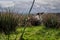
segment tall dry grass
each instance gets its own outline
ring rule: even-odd
[[[47,14],[43,15],[43,23],[48,29],[48,27],[51,28],[59,28],[60,27],[60,23],[59,20],[60,22],[59,18],[60,19],[57,14],[49,13],[51,14]]]

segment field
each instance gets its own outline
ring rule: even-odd
[[[25,31],[24,36],[23,36],[25,40],[60,40],[60,29],[54,29],[48,28],[50,29],[43,27],[45,26],[34,26],[32,27],[27,27]],[[23,29],[23,27],[18,27],[16,31],[17,31],[17,34],[13,33],[14,34],[10,34],[10,38],[8,39],[13,40],[16,38],[16,40],[18,40],[19,39]],[[1,34],[0,35],[0,40],[7,40],[7,35]],[[17,35],[17,36],[16,37],[16,35]]]
[[[23,10],[23,11],[21,10],[22,11],[22,14],[19,13],[20,10],[16,10],[15,7],[14,8],[10,7],[15,10],[14,11],[13,10],[10,10],[10,8],[3,3],[3,4],[1,2],[0,5],[2,4],[2,6],[0,8],[3,10],[0,12],[0,40],[60,40],[60,13],[56,13],[54,12],[54,13],[46,13],[46,12],[49,12],[49,9],[52,9],[48,6],[48,8],[47,8],[48,10],[43,10],[39,12],[42,12],[42,13],[33,13],[33,14],[31,14],[31,11],[34,12],[36,10],[32,11],[32,7],[33,9],[36,7],[33,8],[35,2],[35,0],[33,0],[33,2],[31,2],[32,3],[31,8],[29,7],[29,10],[26,11],[26,13],[27,13],[27,11],[28,11],[28,14],[24,14],[25,11]],[[13,3],[15,3],[18,6],[19,3],[18,3],[17,2],[15,3],[15,1]],[[3,4],[4,4],[4,6],[6,6],[7,8],[6,8],[5,7],[3,8]],[[46,4],[42,6],[45,6],[45,9],[47,5]],[[44,7],[41,6],[44,9]],[[57,11],[56,9],[55,11]],[[45,1],[48,2],[48,1]],[[54,3],[55,3],[55,0]],[[22,1],[21,2],[22,3]],[[51,5],[49,4],[51,6]],[[53,12],[53,10],[52,11]],[[47,11],[45,12],[45,11]],[[41,25],[39,26],[39,25]],[[25,28],[26,27],[26,29]],[[19,1],[20,2],[20,1]],[[27,1],[26,1],[27,2]],[[42,2],[42,1],[41,1]],[[24,3],[24,2],[23,2]],[[29,2],[30,3],[30,2]],[[38,2],[37,2],[38,3]],[[51,2],[52,3],[52,2]],[[17,3],[17,4],[16,3]],[[26,3],[27,4],[27,3]],[[38,4],[39,5],[39,4]],[[14,6],[15,6],[15,5]],[[26,5],[25,5],[26,6]],[[56,5],[55,5],[56,6]],[[2,8],[1,8],[2,7]],[[24,7],[25,8],[25,7]],[[49,8],[49,9],[48,9]],[[54,8],[55,9],[55,8]],[[4,11],[5,10],[5,11]],[[24,11],[24,12],[23,11]]]
[[[50,14],[43,14],[43,17],[42,18],[44,19],[42,21],[43,21],[43,25],[38,24],[38,23],[40,23],[40,22],[36,23],[36,20],[32,18],[33,15],[31,15],[31,18],[29,20],[25,20],[28,19],[29,16],[26,16],[26,19],[25,16],[22,15],[18,15],[18,14],[7,13],[6,14],[4,13],[0,15],[0,40],[19,40],[21,36],[21,34],[22,34],[23,30],[26,25],[26,29],[24,33],[23,38],[24,40],[60,40],[60,15],[59,14],[51,14],[51,13]],[[40,25],[39,27],[38,25]],[[30,27],[28,27],[29,25]],[[37,24],[38,24],[38,25]],[[23,27],[24,26],[24,27]]]

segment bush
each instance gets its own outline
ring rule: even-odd
[[[3,13],[1,14],[0,12],[0,32],[2,32],[6,34],[10,33],[16,30],[17,24],[18,26],[18,21],[19,19],[17,17],[10,13]]]
[[[60,24],[57,19],[57,16],[54,14],[47,14],[43,16],[43,24],[48,28],[59,28],[58,24]]]

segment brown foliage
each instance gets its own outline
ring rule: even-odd
[[[52,13],[48,14],[44,14],[43,17],[43,23],[46,27],[55,28],[59,28],[60,26],[60,21],[59,23],[60,19],[59,21],[60,18],[55,14]]]

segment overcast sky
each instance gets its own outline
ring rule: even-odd
[[[50,11],[50,12],[60,12],[60,0],[35,0],[35,5],[33,11],[39,12],[39,9],[40,9],[40,11],[44,11],[47,12],[48,11],[49,12]],[[0,5],[1,7],[14,7],[16,4],[20,4],[19,7],[21,6],[22,8],[24,8],[22,5],[23,5],[23,3],[22,2],[25,2],[26,3],[26,2],[32,2],[33,0],[0,0]],[[25,8],[28,8],[29,7],[29,5],[28,6],[26,4],[24,4],[25,5]],[[29,3],[30,5],[31,3]],[[36,10],[34,10],[35,8]],[[22,2],[21,1],[22,1]]]

